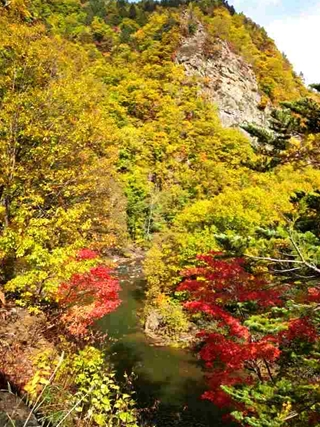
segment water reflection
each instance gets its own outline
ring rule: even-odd
[[[122,304],[116,312],[112,313],[101,320],[98,325],[99,329],[107,333],[114,341],[110,347],[110,356],[119,374],[134,372],[136,374],[135,385],[138,403],[141,408],[157,407],[157,409],[146,414],[146,418],[156,426],[163,427],[177,426],[182,427],[213,427],[227,424],[220,424],[221,416],[210,402],[199,399],[205,388],[202,371],[197,360],[192,353],[185,350],[166,347],[153,347],[143,332],[139,314],[143,307],[145,282],[143,278],[141,265],[134,263],[119,266],[118,272],[122,288],[121,296]]]

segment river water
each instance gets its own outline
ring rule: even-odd
[[[128,262],[119,266],[117,270],[122,289],[121,294],[122,304],[116,311],[105,317],[98,324],[99,329],[107,333],[111,342],[110,350],[111,358],[119,374],[134,372],[135,376],[134,385],[139,408],[155,408],[152,410],[143,412],[147,421],[158,427],[212,427],[226,425],[220,422],[221,416],[212,403],[199,399],[205,388],[203,374],[199,362],[192,353],[186,350],[167,347],[159,347],[153,346],[144,333],[141,321],[141,312],[144,302],[144,295],[145,283],[140,262]]]

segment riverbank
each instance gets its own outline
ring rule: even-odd
[[[209,427],[227,424],[220,424],[221,414],[210,402],[202,400],[201,396],[206,387],[202,368],[198,360],[190,350],[163,345],[145,334],[143,322],[140,315],[144,309],[146,283],[143,274],[141,260],[132,259],[119,265],[117,272],[121,285],[122,290],[120,296],[122,303],[118,309],[99,321],[97,326],[100,331],[108,333],[109,355],[120,378],[125,372],[129,373],[134,372],[133,387],[136,393],[137,402],[142,418],[147,424],[162,427]]]
[[[119,265],[115,272],[120,281],[122,290],[120,297],[122,302],[117,310],[101,319],[96,325],[99,332],[108,334],[104,346],[107,350],[108,363],[115,367],[119,382],[126,373],[130,376],[139,415],[142,426],[168,427],[172,426],[183,427],[204,427],[219,426],[220,415],[212,404],[199,398],[206,388],[202,369],[197,359],[190,350],[169,346],[170,340],[162,342],[145,333],[142,313],[144,308],[146,283],[142,271],[143,252],[136,252],[127,257],[115,257],[111,260]],[[50,349],[54,351],[55,344],[50,340],[50,324],[44,314],[30,314],[25,308],[11,306],[6,308],[6,317],[0,328],[0,356],[4,362],[6,378],[22,393],[25,386],[34,376],[36,369],[34,362],[38,355]]]
[[[35,416],[30,414],[31,408],[27,406],[20,396],[28,397],[24,387],[34,378],[36,372],[36,367],[34,361],[45,352],[52,351],[55,345],[48,339],[45,333],[48,327],[47,320],[43,313],[36,314],[30,314],[27,309],[15,306],[13,302],[9,302],[6,307],[1,309],[0,336],[0,358],[1,362],[0,377],[0,426],[29,427],[36,427],[40,426]],[[27,424],[24,423],[29,418]]]
[[[46,333],[48,330],[49,325],[45,316],[43,313],[33,314],[29,313],[27,309],[15,306],[13,302],[7,304],[7,307],[1,311],[2,318],[0,324],[0,358],[2,367],[1,369],[2,373],[11,384],[18,390],[22,390],[29,381],[34,377],[36,369],[33,363],[37,356],[43,354],[43,352],[52,350],[54,346]]]

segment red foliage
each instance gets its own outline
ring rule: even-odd
[[[216,368],[215,373],[207,377],[208,383],[210,390],[205,392],[202,396],[202,398],[209,400],[219,407],[222,408],[230,406],[234,403],[230,395],[224,392],[220,387],[222,384],[228,386],[232,386],[241,383],[245,380],[239,376],[238,373],[235,373],[231,370],[229,371],[225,369],[217,370]]]
[[[258,278],[244,270],[244,260],[241,258],[236,258],[225,260],[215,258],[218,253],[209,253],[211,254],[198,256],[199,260],[206,264],[204,267],[200,267],[188,270],[183,274],[188,277],[180,286],[178,290],[187,290],[192,294],[195,299],[199,299],[207,302],[221,305],[234,302],[255,301],[260,307],[277,306],[282,305],[281,294],[280,290],[272,290],[268,289],[266,281]],[[197,278],[193,280],[191,276],[196,276]],[[200,276],[204,280],[198,280]]]
[[[69,281],[60,285],[58,292],[58,297],[59,305],[64,309],[64,313],[61,319],[65,324],[70,333],[76,336],[82,336],[86,334],[89,326],[99,319],[113,311],[120,305],[119,293],[120,289],[119,282],[112,275],[113,270],[104,266],[98,266],[91,269],[89,272],[81,274],[74,274]],[[82,250],[78,259],[93,259],[94,252],[89,250]]]
[[[284,331],[280,335],[283,340],[293,341],[298,340],[310,342],[316,342],[318,338],[318,334],[315,328],[307,318],[301,318],[299,319],[294,319],[290,321],[288,330]]]
[[[264,375],[269,375],[268,370],[259,368],[275,361],[280,357],[279,343],[276,337],[266,336],[258,340],[252,337],[247,327],[243,325],[245,318],[237,303],[255,303],[256,312],[270,306],[282,305],[281,290],[270,290],[266,281],[256,277],[245,270],[243,259],[220,259],[215,257],[220,254],[212,253],[197,257],[204,266],[188,270],[185,274],[186,278],[177,290],[188,292],[191,300],[185,304],[186,309],[196,312],[202,312],[217,322],[217,330],[213,333],[204,331],[198,335],[204,339],[204,344],[200,352],[200,356],[212,373],[208,374],[208,382],[210,389],[202,397],[212,401],[219,406],[229,406],[232,402],[231,397],[221,389],[221,385],[234,385],[238,383],[251,383],[257,379],[262,379]]]
[[[202,397],[211,401],[218,406],[237,410],[250,417],[250,413],[254,414],[257,410],[259,403],[248,404],[244,397],[233,400],[232,395],[223,390],[223,386],[241,390],[249,385],[254,390],[256,383],[268,382],[276,385],[279,377],[281,378],[283,367],[292,366],[292,354],[301,354],[314,360],[310,350],[311,347],[317,350],[318,332],[317,317],[312,322],[312,316],[320,302],[320,286],[311,288],[299,286],[295,287],[291,284],[272,286],[263,278],[254,276],[247,270],[243,259],[226,259],[221,252],[198,256],[199,266],[184,272],[185,279],[177,290],[184,291],[187,299],[185,306],[189,311],[201,313],[202,320],[207,321],[205,329],[198,334],[202,340],[199,354],[207,369],[207,376],[208,389]],[[277,325],[282,321],[278,317],[279,313],[283,313],[282,325],[288,322],[287,315],[296,316],[296,318],[289,320],[288,329],[279,333]],[[296,307],[290,311],[293,302],[297,302],[304,308],[299,312]],[[315,425],[317,421],[316,414],[312,414],[309,424]],[[310,386],[315,387],[316,375],[309,382]],[[285,306],[284,310],[272,310],[273,307]],[[262,331],[273,331],[271,335],[265,335]],[[303,366],[302,377],[305,372]],[[297,374],[299,382],[299,369]],[[272,321],[277,317],[277,322]]]
[[[318,288],[309,288],[308,291],[308,295],[306,300],[309,302],[313,302],[320,303],[320,289]]]
[[[255,302],[259,308],[282,305],[281,295],[281,291],[268,289],[268,283],[245,271],[243,259],[239,258],[225,260],[214,258],[221,253],[211,253],[208,255],[197,256],[199,260],[206,264],[204,267],[190,269],[183,274],[187,277],[177,290],[184,291],[188,291],[193,301],[186,303],[186,307],[192,311],[200,311],[218,320],[220,327],[227,327],[231,335],[248,340],[250,336],[247,328],[241,324],[243,319],[238,318],[229,312],[236,303]]]
[[[229,406],[232,402],[231,397],[221,389],[221,385],[234,385],[240,383],[250,384],[255,380],[254,376],[246,370],[255,370],[261,380],[266,374],[259,369],[260,362],[267,363],[271,363],[277,360],[280,355],[280,351],[278,347],[278,341],[273,337],[266,337],[253,343],[251,339],[244,341],[236,341],[231,338],[227,338],[223,334],[219,333],[202,334],[205,338],[205,343],[200,352],[201,359],[206,362],[206,367],[212,370],[211,374],[207,375],[210,391],[204,393],[203,397],[210,400],[220,407]]]
[[[201,301],[194,301],[192,302],[186,302],[185,307],[191,311],[198,312],[202,312],[218,320],[219,320],[219,327],[227,326],[231,334],[239,338],[249,339],[249,333],[247,328],[241,324],[241,321],[236,318],[228,313],[227,311],[215,304],[205,302]],[[178,288],[181,290],[181,287]]]
[[[85,248],[79,251],[77,255],[77,260],[79,261],[86,260],[95,259],[98,257],[98,253],[92,250]]]

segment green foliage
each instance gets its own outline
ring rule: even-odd
[[[135,404],[131,394],[123,393],[114,378],[116,373],[106,369],[105,360],[102,353],[93,347],[89,347],[79,352],[73,359],[69,375],[75,375],[74,382],[77,387],[77,391],[72,400],[75,402],[81,400],[82,404],[77,409],[78,412],[86,411],[87,413],[84,419],[90,424],[93,420],[97,425],[106,426],[137,426],[136,421],[136,415],[133,408]],[[90,409],[85,409],[88,404]]]
[[[0,39],[0,55],[2,64],[1,85],[1,107],[0,120],[2,124],[0,148],[0,161],[2,172],[0,180],[1,216],[2,229],[0,239],[1,256],[5,265],[4,279],[7,291],[21,293],[22,300],[51,299],[60,282],[72,275],[72,268],[66,266],[67,260],[88,241],[96,240],[103,246],[117,245],[118,238],[125,233],[118,214],[114,215],[115,208],[110,199],[93,214],[92,210],[101,194],[107,194],[106,186],[114,189],[114,198],[121,199],[121,187],[115,185],[114,167],[115,153],[113,146],[116,140],[116,126],[106,111],[107,97],[103,83],[95,74],[102,65],[97,51],[94,58],[83,48],[58,37],[48,37],[42,25],[28,26],[18,22],[12,23],[2,16],[3,28]],[[99,221],[99,233],[96,226]]]
[[[320,274],[319,264],[318,239],[310,230],[302,234],[294,227],[300,220],[296,220],[287,231],[283,230],[273,237],[271,252],[264,257],[258,257],[247,266],[247,271],[241,270],[245,260],[235,259],[228,263],[224,261],[221,255],[215,259],[213,254],[198,256],[199,266],[186,271],[187,277],[177,289],[187,292],[184,300],[191,311],[199,310],[219,321],[215,323],[206,322],[201,324],[203,343],[200,352],[202,359],[206,362],[209,391],[205,393],[204,397],[219,405],[229,406],[233,416],[241,425],[258,427],[291,426],[318,425],[320,409],[319,402],[319,361],[320,337],[318,308],[320,297],[318,282]],[[252,350],[255,345],[265,338],[270,339],[273,344],[265,354],[260,362],[256,363],[259,353],[259,349]],[[247,278],[257,281],[258,288],[247,301],[242,287]],[[251,349],[248,353],[240,349],[248,342]],[[302,200],[302,209],[296,212],[297,217],[305,214]],[[233,292],[237,292],[237,299],[231,302],[229,299]],[[238,361],[242,357],[247,357],[246,362],[242,366]],[[249,339],[241,335],[242,326]],[[229,328],[222,328],[225,320]],[[278,355],[272,360],[273,350]],[[258,292],[264,293],[261,300]],[[228,311],[220,315],[224,308]],[[255,289],[251,282],[250,290]]]
[[[244,425],[255,427],[278,427],[288,425],[302,427],[308,423],[310,419],[310,412],[319,410],[319,406],[318,402],[319,396],[319,387],[313,385],[307,386],[303,383],[300,385],[296,378],[287,379],[283,379],[272,384],[264,384],[262,383],[255,387],[245,387],[240,389],[236,389],[232,387],[225,386],[221,387],[237,401],[243,403],[249,408],[254,408],[256,414],[246,414],[240,411],[231,412],[234,418]],[[306,392],[310,397],[313,390],[313,394],[311,398],[305,400]],[[301,402],[304,402],[305,408],[301,406]],[[298,412],[301,408],[302,412]]]
[[[209,57],[213,52],[216,36],[226,40],[231,48],[253,66],[263,97],[260,108],[286,100],[284,107],[272,113],[270,133],[249,124],[246,129],[260,141],[254,146],[239,130],[222,128],[215,107],[199,95],[197,82],[187,76],[174,60],[181,36],[184,2],[169,0],[160,5],[152,0],[132,4],[126,1],[66,0],[35,1],[13,0],[0,10],[0,125],[0,228],[1,284],[23,305],[55,302],[57,287],[76,273],[83,273],[93,266],[89,262],[77,263],[74,259],[77,249],[91,247],[104,253],[121,248],[127,243],[127,228],[132,241],[151,247],[144,265],[149,284],[148,303],[161,311],[168,333],[175,336],[188,329],[189,321],[178,303],[181,295],[174,293],[183,269],[194,266],[197,254],[220,249],[252,255],[275,255],[284,248],[299,256],[290,243],[290,236],[284,231],[289,219],[295,224],[295,235],[306,261],[319,262],[319,241],[318,191],[320,187],[319,156],[319,108],[317,95],[295,101],[308,93],[288,62],[263,30],[223,1],[203,1],[188,6],[193,15],[187,24],[187,35],[195,34],[197,18],[204,23],[209,33],[207,44]],[[69,354],[57,383],[46,397],[57,403],[57,419],[78,402],[78,415],[72,414],[76,421],[82,420],[84,425],[137,425],[132,394],[121,390],[100,351],[86,347],[82,352]],[[299,403],[306,384],[299,383],[296,390],[286,391],[286,382],[277,381],[276,385],[263,384],[261,389],[227,389],[241,403],[251,403],[258,408],[254,416],[238,412],[235,416],[248,425],[278,426],[292,412],[289,405]],[[279,311],[249,318],[246,325],[258,334],[286,331],[289,316],[309,311],[301,302],[293,300]],[[305,348],[294,348],[292,362],[286,369],[286,379],[316,371],[316,357],[305,358]],[[295,286],[302,286],[298,279],[294,277]]]
[[[180,272],[186,267],[193,266],[195,262],[195,258],[198,253],[203,253],[219,247],[214,236],[216,229],[213,227],[207,227],[202,230],[201,229],[191,232],[173,231],[164,233],[155,239],[152,247],[148,253],[144,265],[144,271],[149,283],[148,294],[150,299],[155,298],[159,292],[172,293],[176,284],[181,280]]]
[[[253,315],[243,324],[246,326],[252,331],[266,335],[269,334],[276,334],[282,331],[287,329],[287,325],[281,317],[277,318],[272,317],[270,314],[265,314],[263,315]]]
[[[320,84],[312,84],[309,86],[313,89],[314,89],[318,92],[320,92]]]
[[[36,360],[37,373],[27,386],[26,389],[35,400],[41,389],[45,386],[41,404],[41,411],[44,419],[56,423],[65,419],[63,426],[80,426],[137,427],[137,413],[130,384],[130,378],[126,375],[122,384],[115,379],[116,374],[105,357],[104,353],[93,347],[87,346],[75,353],[68,352],[61,366],[59,366],[56,375],[50,383],[48,379],[51,374],[52,367],[55,363],[54,354],[48,352]]]
[[[162,319],[161,324],[161,333],[165,335],[166,338],[170,338],[171,342],[175,344],[175,340],[179,346],[179,338],[182,333],[188,332],[190,325],[187,314],[186,314],[178,300],[168,297],[160,293],[154,301],[154,305],[152,308],[156,310],[158,316]],[[146,307],[145,310],[147,313],[150,307]]]
[[[320,110],[319,103],[314,99],[310,97],[290,102],[281,102],[282,109],[275,109],[271,111],[268,129],[263,128],[251,123],[242,126],[254,139],[254,145],[256,152],[260,154],[256,163],[250,165],[260,171],[266,171],[271,169],[282,163],[297,162],[308,164],[319,165],[319,145],[318,136],[320,129]]]
[[[224,386],[223,389],[229,393],[233,397],[237,400],[243,402],[246,406],[254,408],[257,412],[256,416],[247,416],[239,411],[234,411],[232,414],[235,419],[246,425],[256,427],[280,427],[287,424],[286,418],[291,415],[292,407],[292,399],[289,394],[294,390],[290,381],[283,380],[273,385],[261,384],[257,387],[249,387],[239,390],[235,390],[230,387]],[[279,413],[279,405],[281,409]]]
[[[296,118],[291,115],[289,109],[273,109],[269,119],[269,125],[267,130],[254,124],[246,124],[241,127],[248,132],[252,137],[256,138],[258,144],[256,148],[258,152],[266,157],[272,157],[272,159],[265,168],[269,169],[276,166],[281,162],[283,155],[290,145],[290,140],[293,133],[296,129]]]
[[[315,134],[320,132],[320,110],[319,103],[311,98],[304,98],[297,101],[291,102],[283,102],[282,105],[288,109],[298,117],[296,119],[297,123],[297,131],[303,133],[315,133]]]

